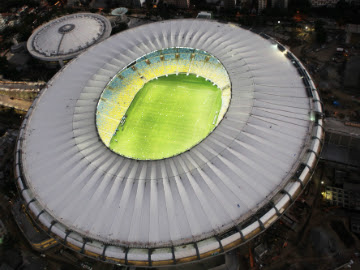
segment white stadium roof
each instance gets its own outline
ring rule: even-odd
[[[33,104],[24,121],[17,146],[16,169],[18,186],[36,222],[73,249],[115,263],[149,266],[178,264],[197,260],[232,249],[258,234],[271,225],[291,204],[307,183],[315,166],[323,135],[320,100],[313,82],[300,62],[280,44],[265,35],[259,35],[234,25],[202,20],[171,20],[141,26],[118,34],[89,49],[62,69],[48,84]],[[200,143],[188,151],[168,159],[153,161],[138,161],[117,155],[107,148],[99,138],[95,122],[95,114],[99,97],[109,81],[122,69],[145,54],[168,47],[188,47],[207,51],[221,61],[228,73],[232,84],[232,99],[227,113],[216,129]]]
[[[119,7],[121,8],[117,8],[113,10],[112,9],[111,15],[118,16],[125,15],[128,11],[128,9],[124,7]]]
[[[53,20],[37,28],[30,37],[27,42],[28,51],[35,57],[47,61],[54,61],[71,59],[79,54],[91,46],[109,37],[111,32],[111,25],[108,19],[98,14],[88,13],[74,13],[76,14],[67,15]]]

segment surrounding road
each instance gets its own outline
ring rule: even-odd
[[[19,99],[14,99],[8,96],[0,95],[0,105],[7,107],[8,107],[27,112],[32,103],[32,101],[21,100]]]

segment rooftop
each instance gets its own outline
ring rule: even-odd
[[[66,238],[73,248],[104,255],[108,261],[137,262],[141,265],[161,261],[165,264],[195,260],[228,250],[244,242],[272,224],[297,195],[310,177],[310,170],[316,165],[316,153],[320,152],[322,135],[321,107],[315,86],[299,61],[276,42],[233,25],[201,20],[171,20],[146,25],[122,32],[89,49],[69,64],[49,82],[31,108],[21,130],[16,159],[19,188],[34,216],[60,238]],[[171,47],[184,47],[204,50],[218,59],[227,71],[231,82],[232,94],[230,106],[224,118],[209,136],[190,150],[171,158],[153,161],[138,161],[115,154],[102,143],[96,130],[95,115],[100,96],[109,81],[122,69],[146,54]],[[94,241],[84,243],[84,236]]]
[[[111,25],[108,19],[100,15],[91,13],[77,13],[75,14],[67,15],[53,20],[37,28],[30,37],[27,42],[28,51],[35,57],[47,61],[53,61],[71,59],[91,46],[109,37],[111,32]]]

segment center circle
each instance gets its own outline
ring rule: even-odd
[[[115,153],[130,158],[140,160],[157,160],[171,157],[187,151],[207,137],[215,128],[223,118],[229,106],[231,95],[231,89],[230,80],[226,70],[217,58],[204,51],[191,48],[168,48],[144,55],[116,74],[106,86],[98,102],[96,114],[96,124],[98,133],[103,143]]]
[[[75,28],[75,25],[73,24],[66,24],[62,26],[58,29],[59,33],[63,33],[61,34],[67,33],[71,31]]]

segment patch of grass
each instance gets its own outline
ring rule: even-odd
[[[217,116],[221,107],[221,90],[205,79],[194,75],[179,74],[166,76],[150,81],[138,92],[126,113],[126,121],[123,126],[119,125],[118,130],[111,140],[109,147],[115,152],[127,157],[142,160],[151,160],[160,159],[176,155],[185,151],[201,141],[214,129]]]

